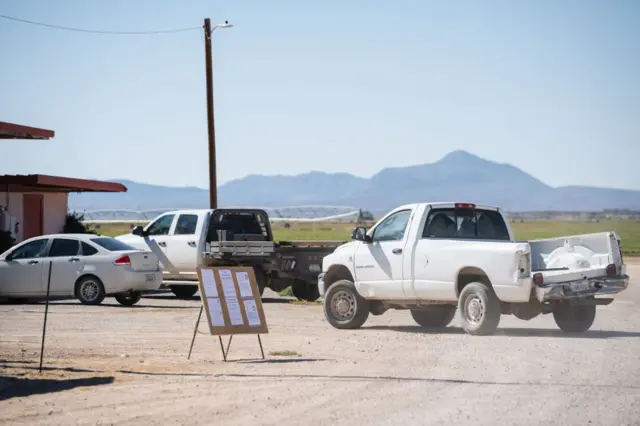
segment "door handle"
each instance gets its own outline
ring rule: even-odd
[[[77,262],[81,259],[74,257],[72,258],[71,259],[70,257],[69,262]]]
[[[191,247],[196,247],[196,243],[193,241],[189,241],[188,244]]]
[[[396,248],[392,250],[392,253],[395,254],[401,254],[403,250],[400,248]]]
[[[39,262],[35,260],[31,260],[27,262],[28,264],[29,265],[38,264]]]
[[[157,244],[161,247],[166,247],[166,242],[160,242]]]

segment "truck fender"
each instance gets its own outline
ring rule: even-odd
[[[323,285],[323,289],[319,289],[321,294],[324,294],[331,284],[337,281],[342,279],[347,280],[355,284],[354,278],[351,272],[348,267],[342,264],[332,264],[324,275],[322,284],[319,283],[319,285]]]
[[[484,283],[490,287],[492,286],[491,282],[488,277],[484,270],[476,267],[470,266],[465,266],[458,269],[458,270],[455,276],[455,291],[456,297],[460,297],[459,296],[462,290],[466,285],[472,282],[480,282]]]

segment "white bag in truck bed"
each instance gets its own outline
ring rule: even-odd
[[[238,256],[268,256],[274,252],[275,246],[273,242],[269,241],[220,241],[207,243],[205,249],[205,255],[216,256],[216,255],[227,254]]]

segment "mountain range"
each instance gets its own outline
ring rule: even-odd
[[[515,212],[538,211],[599,211],[605,209],[627,209],[640,210],[640,191],[580,186],[551,187],[514,166],[490,161],[464,151],[453,151],[436,162],[406,167],[386,168],[367,179],[346,173],[327,173],[315,171],[294,176],[278,175],[251,175],[219,185],[219,203],[220,207],[231,206],[273,207],[307,205],[337,205],[352,206],[372,211],[385,211],[402,204],[425,201],[463,201],[500,206],[506,210]],[[119,179],[113,179],[127,186],[128,192],[119,194],[97,193],[71,194],[69,204],[71,209],[78,211],[105,210],[149,210],[167,208],[206,208],[208,204],[208,190],[196,187],[171,187],[147,184]]]

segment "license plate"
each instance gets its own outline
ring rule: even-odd
[[[590,282],[586,281],[583,281],[579,282],[575,282],[570,284],[570,287],[573,292],[580,292],[589,291],[592,287]]]
[[[155,274],[146,274],[145,277],[146,277],[146,281],[147,283],[151,283],[155,282]]]

